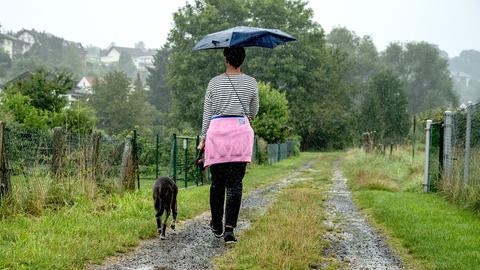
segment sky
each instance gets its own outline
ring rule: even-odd
[[[94,45],[105,48],[112,42],[119,46],[133,47],[135,42],[142,41],[150,48],[160,48],[165,42],[169,31],[173,25],[173,13],[185,4],[187,0],[40,0],[16,0],[12,1],[2,0],[0,4],[0,22],[3,31],[10,30],[17,31],[23,28],[49,32],[64,39],[80,42],[84,45]],[[447,51],[450,57],[457,56],[463,49],[475,49],[480,51],[480,1],[475,0],[336,0],[310,0],[309,5],[314,11],[314,19],[328,32],[334,27],[343,26],[354,31],[358,36],[371,35],[379,50],[383,50],[391,41],[426,41],[439,45],[441,49]]]

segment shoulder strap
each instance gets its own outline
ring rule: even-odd
[[[237,97],[242,107],[243,113],[249,120],[251,120],[249,115],[247,115],[246,110],[234,86],[228,74],[226,72],[225,74],[227,77]]]

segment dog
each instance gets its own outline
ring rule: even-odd
[[[168,219],[171,211],[173,216],[173,220],[171,225],[171,229],[175,230],[177,214],[177,203],[176,199],[178,190],[176,183],[168,177],[159,177],[156,181],[153,187],[153,197],[155,212],[156,210],[157,232],[159,233],[160,239],[165,239],[165,233]],[[165,210],[166,214],[163,223],[161,219]]]

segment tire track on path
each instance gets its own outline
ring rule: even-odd
[[[384,237],[380,235],[378,231],[369,224],[353,202],[351,193],[347,186],[347,180],[343,175],[339,167],[339,160],[334,165],[333,182],[330,187],[328,198],[326,202],[326,217],[325,226],[327,227],[326,240],[331,243],[330,247],[324,252],[326,256],[334,257],[346,265],[348,269],[386,269],[390,270],[403,269],[402,263],[399,258],[395,256],[387,244]]]

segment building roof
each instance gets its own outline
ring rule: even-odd
[[[111,46],[101,54],[104,56],[108,55],[113,49],[115,49],[121,53],[126,53],[133,57],[148,56],[152,56],[155,54],[155,50],[149,49],[147,49],[143,50],[138,48],[134,48],[115,46]]]
[[[78,83],[84,79],[91,85],[94,85],[96,81],[96,78],[92,76],[85,76],[81,78]]]
[[[13,41],[17,41],[22,42],[24,41],[21,41],[15,37],[8,35],[0,33],[0,39],[8,39]]]

